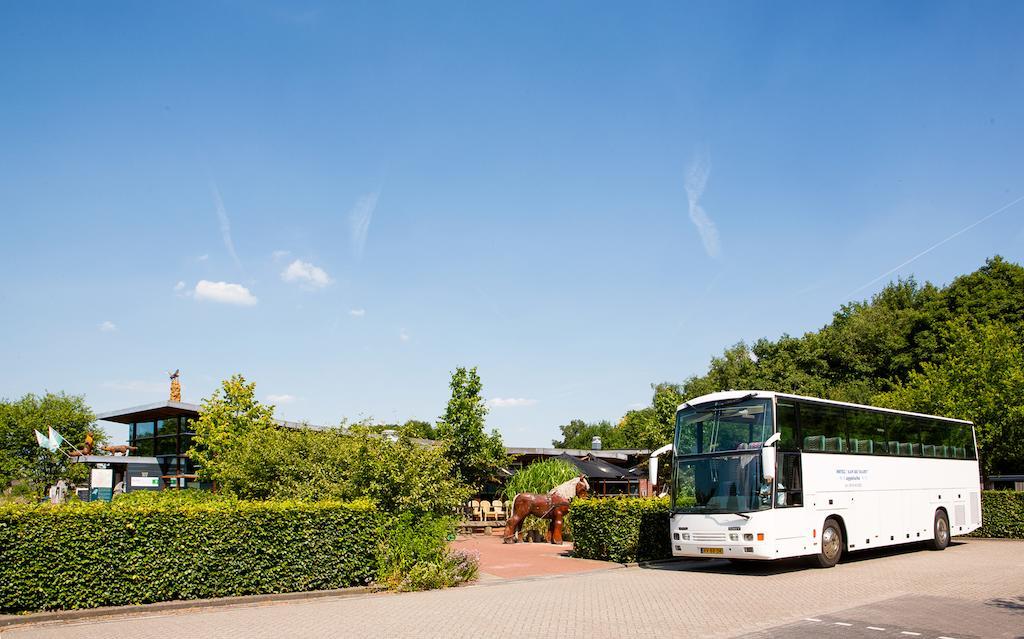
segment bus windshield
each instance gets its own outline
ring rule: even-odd
[[[773,432],[772,406],[770,399],[744,399],[737,402],[720,402],[687,407],[678,413],[676,423],[676,454],[681,456],[740,450],[759,449],[761,445]]]
[[[763,484],[760,452],[763,442],[773,433],[772,404],[770,400],[745,397],[737,399],[686,407],[678,413],[676,424],[676,462],[672,509],[677,512],[706,513],[737,513],[764,509],[771,507],[770,486]]]
[[[675,471],[674,501],[673,508],[674,512],[693,513],[740,513],[771,508],[771,487],[762,481],[760,451],[682,459],[678,461]]]

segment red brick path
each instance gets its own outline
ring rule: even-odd
[[[572,550],[572,542],[566,542],[562,545],[543,543],[531,543],[503,544],[500,536],[471,535],[473,536],[461,536],[450,545],[453,550],[477,551],[480,555],[480,570],[483,574],[503,579],[576,573],[617,568],[621,566],[615,563],[573,558],[569,556]]]

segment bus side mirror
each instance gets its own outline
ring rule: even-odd
[[[762,475],[766,483],[771,483],[775,480],[776,458],[777,452],[774,444],[780,440],[782,435],[775,433],[762,444],[761,451],[761,457]]]
[[[658,458],[652,456],[649,460],[649,481],[652,487],[656,485],[658,480]]]

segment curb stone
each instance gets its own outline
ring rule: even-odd
[[[382,589],[366,586],[339,589],[251,595],[205,599],[183,600],[83,609],[40,612],[36,613],[0,615],[0,629],[24,625],[115,617],[133,616],[191,609],[201,609],[322,598],[343,598],[388,592]]]

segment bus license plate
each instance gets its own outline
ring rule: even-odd
[[[724,553],[723,548],[700,548],[701,554],[713,554],[720,555]]]

